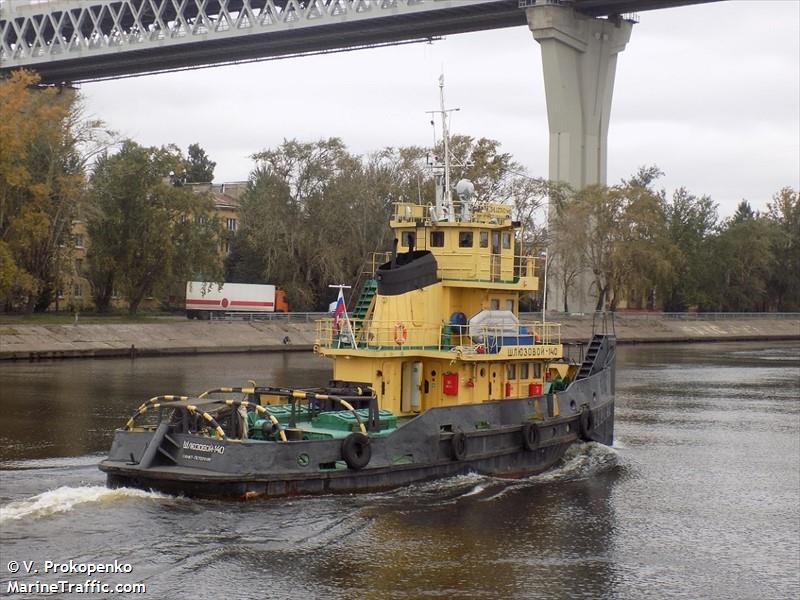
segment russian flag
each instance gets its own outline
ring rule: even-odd
[[[342,289],[340,288],[334,311],[333,318],[333,325],[336,330],[340,329],[339,328],[339,321],[341,317],[345,312],[345,303]]]

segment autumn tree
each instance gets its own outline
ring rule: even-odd
[[[586,268],[585,254],[587,230],[585,210],[580,209],[568,200],[569,194],[561,198],[554,199],[551,204],[547,246],[548,275],[558,281],[557,289],[561,290],[563,296],[555,299],[556,303],[555,308],[560,306],[565,313],[569,312],[569,302],[570,292],[574,287],[580,275]]]
[[[88,222],[90,244],[88,252],[89,276],[93,286],[94,299],[99,309],[107,309],[112,289],[117,289],[128,302],[130,314],[136,313],[143,299],[151,295],[161,296],[190,279],[220,282],[222,278],[219,251],[220,225],[213,213],[213,203],[208,196],[196,194],[187,188],[175,185],[169,176],[184,159],[174,146],[145,148],[132,141],[125,141],[118,153],[104,155],[98,160],[91,182],[90,200],[92,209]]]
[[[16,71],[0,82],[0,211],[0,244],[5,257],[0,264],[2,281],[14,280],[11,285],[4,284],[0,290],[8,300],[7,304],[29,310],[46,310],[64,279],[71,242],[72,221],[79,216],[85,192],[85,167],[96,153],[107,146],[110,140],[101,123],[83,118],[79,96],[74,90],[36,87],[39,77],[27,71]]]

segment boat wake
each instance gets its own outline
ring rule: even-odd
[[[473,473],[411,485],[382,495],[384,500],[406,502],[409,497],[428,505],[452,504],[467,500],[484,502],[498,499],[512,492],[547,483],[571,481],[586,479],[617,468],[620,462],[620,454],[616,449],[594,442],[574,444],[569,448],[556,466],[542,473],[517,479],[511,479]]]
[[[587,442],[570,446],[564,454],[559,464],[544,473],[527,478],[528,481],[539,482],[545,482],[580,479],[598,474],[614,468],[619,464],[619,453],[615,448],[594,442]]]
[[[78,506],[93,503],[109,503],[125,499],[134,498],[165,499],[170,497],[162,494],[135,489],[122,488],[118,489],[111,489],[101,486],[93,486],[71,487],[63,486],[56,489],[41,493],[26,499],[12,502],[5,506],[0,507],[0,525],[23,519],[31,519],[42,518],[61,513],[66,513]]]
[[[12,460],[4,461],[0,461],[0,471],[23,471],[48,469],[61,470],[90,469],[97,469],[97,464],[104,454],[99,453],[81,456],[57,457],[42,459]]]

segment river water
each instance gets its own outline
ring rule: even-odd
[[[14,585],[94,580],[111,585],[144,583],[146,594],[119,594],[115,597],[172,598],[666,598],[775,599],[800,597],[800,354],[797,343],[621,346],[618,359],[617,440],[613,449],[590,443],[576,446],[556,470],[515,482],[471,475],[376,494],[286,498],[242,503],[192,500],[139,491],[107,490],[96,465],[110,444],[112,433],[144,398],[162,393],[196,392],[219,385],[241,385],[248,379],[291,386],[324,384],[329,376],[328,363],[309,354],[243,355],[0,364],[0,598],[41,598],[43,593],[24,593]],[[77,565],[118,561],[128,573],[53,573],[49,561],[68,570],[70,559]],[[80,597],[61,591],[49,597]]]

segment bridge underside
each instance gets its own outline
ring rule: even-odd
[[[0,7],[0,75],[20,66],[38,71],[44,83],[79,82],[262,59],[425,40],[444,35],[527,24],[523,6],[537,4],[532,0],[298,0],[60,0],[38,3],[27,0],[6,0]],[[587,16],[607,16],[626,12],[692,4],[710,0],[576,0],[566,5]]]
[[[519,9],[517,0],[462,2],[423,3],[406,0],[390,3],[360,0],[364,10],[357,10],[359,2],[325,0],[319,3],[320,11],[314,13],[312,3],[295,4],[290,0],[234,0],[199,3],[203,10],[192,0],[176,12],[172,0],[157,0],[156,11],[144,10],[137,14],[141,4],[147,9],[147,0],[123,0],[109,3],[94,13],[89,5],[45,16],[38,27],[33,17],[34,26],[5,27],[0,50],[0,72],[19,66],[35,69],[41,75],[43,83],[79,82],[285,56],[292,56],[363,47],[425,40],[443,35],[526,24],[525,12]],[[51,19],[64,23],[61,27],[52,25]],[[341,12],[329,10],[338,5]]]

